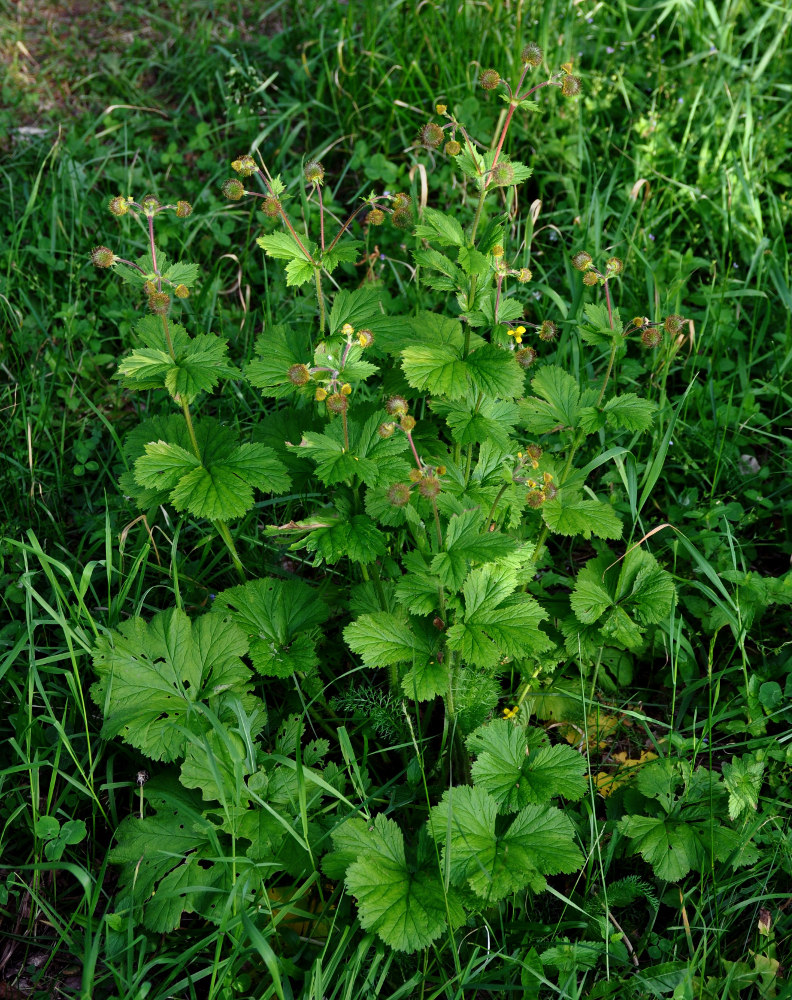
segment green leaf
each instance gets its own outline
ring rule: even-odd
[[[582,864],[583,858],[574,842],[574,828],[560,810],[551,807],[530,805],[521,810],[507,827],[502,827],[497,821],[498,808],[495,799],[481,788],[462,786],[446,790],[440,804],[432,808],[428,822],[430,836],[443,846],[442,864],[447,865],[452,885],[465,884],[486,901],[492,903],[527,886],[540,890],[544,884],[543,875],[573,872]]]
[[[463,277],[458,267],[448,258],[438,251],[431,248],[414,250],[413,255],[417,265],[427,269],[429,273],[421,273],[421,279],[424,284],[437,290],[455,290],[461,286]]]
[[[304,363],[308,356],[308,344],[307,339],[288,328],[277,324],[256,340],[256,351],[259,357],[248,364],[245,370],[245,375],[251,385],[262,390],[265,396],[276,398],[283,398],[294,395],[299,389],[290,380],[288,376],[289,369],[294,365]]]
[[[471,382],[479,390],[489,397],[514,398],[522,395],[524,388],[524,372],[515,359],[514,353],[491,344],[486,344],[469,355],[466,361]]]
[[[611,426],[632,431],[643,431],[648,429],[652,426],[656,405],[648,400],[643,399],[632,393],[628,393],[619,396],[613,397],[607,401],[604,407],[604,412],[608,422]]]
[[[448,693],[449,683],[448,665],[439,662],[435,659],[426,658],[417,662],[403,677],[401,682],[403,690],[406,696],[419,702],[433,699],[436,695],[444,695]]]
[[[339,263],[344,262],[354,263],[358,261],[363,243],[358,240],[346,240],[342,243],[339,243],[333,248],[322,253],[321,258],[321,267],[329,274],[336,268]]]
[[[200,798],[184,789],[173,778],[154,778],[146,785],[146,806],[150,814],[142,819],[135,815],[124,818],[116,832],[117,846],[108,854],[111,863],[120,865],[119,892],[116,902],[117,912],[143,907],[143,924],[155,933],[166,933],[178,927],[183,913],[199,913],[205,917],[220,920],[232,887],[230,866],[218,860],[218,845],[212,826],[202,815]]]
[[[452,400],[462,397],[467,390],[469,373],[466,363],[461,360],[458,349],[445,346],[416,346],[408,348],[402,352],[402,367],[408,383],[413,387],[433,395],[443,395]]]
[[[408,623],[387,612],[376,612],[363,615],[344,629],[344,638],[351,650],[362,658],[366,666],[379,667],[405,662],[412,662],[430,658],[431,650],[424,638],[415,634]]]
[[[457,260],[459,265],[465,274],[469,276],[484,274],[494,267],[494,260],[479,251],[464,246],[459,249]]]
[[[581,798],[586,791],[585,762],[575,750],[565,745],[530,747],[526,733],[506,720],[495,720],[468,738],[468,747],[478,755],[472,769],[474,784],[490,793],[498,804],[500,811],[513,812],[529,804],[544,804],[557,794],[573,801]]]
[[[93,666],[100,679],[91,689],[92,698],[104,713],[103,738],[118,736],[154,760],[174,761],[185,755],[186,730],[201,735],[208,726],[201,705],[208,705],[216,715],[222,716],[229,697],[245,698],[253,686],[251,672],[241,659],[248,649],[246,637],[238,626],[215,615],[206,615],[192,623],[183,611],[173,609],[156,614],[149,624],[139,618],[131,619],[95,642]]]
[[[702,848],[692,825],[683,821],[672,820],[667,818],[632,815],[623,817],[618,825],[620,832],[633,841],[632,847],[651,865],[657,877],[672,882],[680,880],[693,868],[698,868],[701,862]]]
[[[551,365],[543,367],[532,380],[531,385],[538,398],[532,397],[521,401],[520,406],[523,421],[528,429],[536,433],[546,433],[563,428],[574,428],[577,424],[580,393],[577,382],[574,377],[558,366]]]
[[[249,798],[244,780],[250,775],[252,768],[248,763],[245,743],[237,734],[224,728],[219,728],[206,733],[200,738],[195,737],[186,745],[185,758],[180,771],[181,784],[187,788],[199,789],[204,801],[215,801],[228,806],[241,808]]]
[[[179,261],[171,265],[162,275],[164,279],[171,282],[174,286],[182,284],[189,288],[193,286],[197,279],[199,268],[197,264],[183,262]]]
[[[383,314],[380,305],[382,298],[381,288],[366,284],[361,287],[352,291],[342,290],[335,295],[328,319],[328,330],[331,337],[338,335],[343,325],[347,323],[358,329],[368,326],[375,320],[381,318]]]
[[[491,563],[470,572],[464,586],[465,613],[462,621],[457,621],[447,632],[448,648],[459,650],[463,660],[469,664],[487,669],[495,669],[507,658],[524,659],[548,649],[552,644],[548,636],[540,630],[539,623],[549,616],[532,597],[522,593],[511,595],[516,586],[516,578],[512,571]]]
[[[265,252],[267,256],[275,259],[306,261],[310,260],[291,235],[285,232],[276,232],[271,234],[263,236],[257,238],[256,242]],[[311,245],[308,250],[313,253],[314,249]]]
[[[384,537],[371,518],[366,515],[356,515],[349,520],[331,515],[312,530],[303,543],[310,552],[316,552],[323,561],[332,564],[346,557],[357,563],[370,563],[386,554],[386,546]]]
[[[460,322],[442,314],[427,312],[422,312],[409,319],[409,324],[411,331],[409,341],[411,345],[444,346],[453,349],[460,357],[464,346],[464,336]]]
[[[514,540],[500,533],[482,530],[484,517],[480,510],[475,509],[450,517],[444,540],[445,551],[435,556],[431,564],[431,571],[438,576],[443,585],[454,591],[460,590],[472,563],[494,562],[514,549]]]
[[[299,287],[315,279],[316,269],[312,263],[301,258],[290,260],[285,269],[287,286],[295,287]]]
[[[295,672],[309,672],[319,663],[315,650],[319,627],[328,619],[329,611],[314,589],[299,580],[284,580],[264,578],[228,589],[218,594],[213,605],[213,613],[225,613],[246,632],[250,645],[250,658],[255,669],[265,676],[288,677]]]
[[[405,573],[398,581],[395,592],[397,600],[410,613],[418,615],[438,614],[440,603],[441,580],[430,573],[420,552],[409,551],[401,558]]]
[[[460,223],[455,217],[429,207],[425,207],[422,214],[422,221],[415,228],[414,232],[416,236],[438,244],[442,246],[454,246],[463,247],[465,243],[464,232]]]
[[[519,416],[519,410],[515,404],[504,400],[482,399],[477,410],[475,393],[468,393],[459,401],[432,400],[431,407],[432,411],[445,418],[455,441],[462,445],[491,441],[504,451],[509,451],[511,444],[511,436]]]
[[[558,496],[545,501],[541,507],[542,518],[549,529],[554,532],[566,536],[582,535],[587,539],[593,535],[600,538],[613,539],[621,538],[622,525],[612,505],[593,499],[584,498],[579,494],[573,494],[567,498],[567,491],[562,491]]]
[[[446,930],[448,912],[455,926],[463,921],[464,913],[454,893],[445,889],[432,860],[418,868],[406,863],[403,834],[394,821],[379,814],[373,822],[377,836],[376,849],[364,850],[359,859],[352,862],[346,870],[346,890],[357,899],[361,925],[366,930],[375,931],[386,944],[398,951],[413,952],[427,947]]]
[[[731,820],[738,819],[744,812],[757,811],[759,795],[762,786],[765,767],[765,762],[754,759],[751,755],[745,755],[742,760],[735,757],[728,763],[724,763],[722,770],[724,782],[729,792],[729,816]]]

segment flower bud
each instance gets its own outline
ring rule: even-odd
[[[328,394],[324,388],[320,386],[321,387],[317,387],[315,394],[315,400],[320,402],[325,400]]]
[[[500,162],[495,165],[490,174],[491,183],[497,186],[505,186],[513,182],[514,176],[514,168],[510,163],[504,162]]]
[[[516,352],[515,358],[519,365],[525,369],[530,368],[535,362],[538,356],[536,350],[531,347],[525,347]]]
[[[649,324],[648,318],[640,316],[635,316],[631,321],[630,325],[635,327],[637,329],[641,329],[645,326]]]
[[[393,422],[384,422],[379,425],[377,432],[380,438],[386,439],[391,437],[395,433],[396,424]]]
[[[521,283],[526,283],[532,281],[532,272],[529,268],[525,267],[520,269],[517,273],[517,280]]]
[[[552,342],[557,338],[558,332],[558,328],[556,324],[550,320],[546,320],[541,323],[538,335],[541,340],[547,342]]]
[[[583,284],[590,287],[598,284],[600,275],[595,271],[587,271],[583,277]]]
[[[368,213],[365,220],[368,225],[378,226],[383,224],[385,218],[385,214],[380,208],[373,208]]]
[[[442,127],[432,122],[428,122],[421,127],[418,134],[418,142],[425,147],[430,149],[439,147],[443,141],[444,135]]]
[[[663,337],[662,332],[658,327],[649,326],[641,332],[641,340],[644,346],[650,349],[657,347],[661,342]]]
[[[447,112],[447,105],[441,104],[436,104],[435,111],[437,115],[445,115]]]
[[[389,502],[392,506],[399,507],[404,507],[409,503],[410,497],[410,487],[403,483],[397,483],[390,486],[386,494]]]
[[[503,257],[505,252],[504,247],[499,244],[493,247],[490,252],[494,258],[498,259]]]
[[[231,162],[232,169],[242,177],[247,177],[256,172],[256,163],[251,155],[247,154]]]
[[[496,88],[501,81],[500,74],[494,69],[489,69],[482,71],[479,77],[479,85],[486,90],[491,90]]]
[[[272,219],[278,218],[281,212],[281,204],[277,197],[271,196],[266,196],[263,200],[260,207],[264,215]]]
[[[178,200],[176,206],[176,214],[178,218],[187,218],[192,214],[193,210],[191,204],[184,200]]]
[[[665,319],[664,326],[665,330],[672,336],[678,334],[681,330],[684,323],[684,318],[681,316],[676,314],[672,314]]]
[[[325,173],[324,168],[320,161],[316,160],[309,160],[306,164],[304,170],[304,177],[307,182],[314,185],[322,185]]]
[[[352,386],[348,383],[344,383],[341,387],[340,391],[342,395],[347,396],[351,395],[352,390]]]
[[[456,140],[452,139],[447,142],[444,147],[444,152],[448,155],[454,157],[460,155],[462,147],[460,143]]]
[[[408,414],[409,405],[405,398],[401,396],[391,396],[386,402],[384,407],[387,413],[392,416],[402,416]]]
[[[181,283],[174,288],[174,295],[180,299],[185,299],[190,296],[190,292],[188,288],[185,284]]]
[[[409,415],[403,415],[400,419],[400,426],[402,430],[409,434],[415,428],[416,424],[415,418]]]
[[[296,386],[302,386],[308,383],[311,377],[310,371],[306,365],[302,364],[293,364],[288,370],[288,378],[291,383]]]
[[[346,413],[348,407],[348,398],[340,393],[335,393],[328,396],[325,402],[329,412],[336,414]]]
[[[151,194],[146,194],[141,200],[140,204],[144,214],[148,217],[152,217],[160,211],[162,207],[157,198]]]
[[[350,338],[354,333],[354,328],[351,323],[347,322],[342,325],[341,332],[345,337]]]
[[[237,178],[230,178],[224,182],[221,189],[223,194],[227,199],[235,201],[239,200],[245,195],[245,189],[242,183]]]
[[[364,349],[370,347],[373,343],[375,338],[372,331],[364,328],[357,332],[357,339],[360,347]]]
[[[575,96],[579,94],[581,89],[581,80],[577,77],[572,75],[568,75],[564,77],[561,87],[562,96]]]
[[[623,263],[621,259],[613,257],[606,260],[606,273],[609,277],[621,274],[623,271]]]
[[[523,49],[521,55],[521,60],[526,66],[537,67],[543,62],[543,50],[534,42],[529,42]]]
[[[113,266],[119,259],[110,249],[104,246],[97,246],[92,251],[90,255],[91,263],[95,266],[105,268]]]
[[[441,485],[439,480],[432,474],[421,479],[418,485],[418,489],[422,496],[428,499],[432,499],[436,497],[441,490]]]
[[[167,293],[156,291],[149,295],[148,304],[151,311],[157,315],[166,315],[170,305],[170,297]]]
[[[593,262],[591,255],[584,251],[578,251],[572,256],[571,260],[573,267],[580,271],[587,271],[592,266]]]
[[[108,207],[111,213],[116,216],[122,216],[128,213],[129,209],[129,199],[122,196],[116,196],[110,200]]]

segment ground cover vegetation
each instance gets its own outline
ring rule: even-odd
[[[789,420],[792,294],[789,252],[790,14],[782,4],[731,2],[414,4],[296,3],[109,5],[78,31],[77,7],[3,4],[2,324],[3,416],[0,835],[0,996],[132,998],[341,997],[774,998],[788,993],[792,895]]]

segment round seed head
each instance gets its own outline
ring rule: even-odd
[[[423,477],[423,474],[421,470],[416,468],[417,469],[411,469],[409,473],[409,477],[410,481],[415,483],[420,481]]]
[[[644,346],[650,349],[657,347],[661,343],[663,336],[661,329],[657,327],[648,327],[641,332],[641,340]]]
[[[579,95],[581,89],[581,80],[577,77],[572,75],[568,75],[564,77],[561,88],[562,95],[567,97]]]
[[[517,280],[521,283],[526,283],[532,281],[532,272],[529,268],[525,267],[520,269],[517,273]]]
[[[263,199],[260,207],[264,215],[271,219],[274,219],[279,217],[281,209],[281,203],[275,196],[268,196]]]
[[[525,369],[529,368],[536,362],[538,354],[534,348],[528,346],[522,348],[516,352],[515,357],[519,365]]]
[[[538,67],[543,62],[543,50],[534,42],[529,42],[524,48],[521,54],[521,59],[524,64],[531,67]]]
[[[391,205],[394,210],[406,207],[410,205],[412,200],[410,195],[403,193],[394,193],[391,198]]]
[[[491,90],[496,88],[502,80],[497,70],[493,69],[487,69],[482,71],[479,77],[479,85],[486,90]]]
[[[384,439],[390,438],[394,433],[397,425],[393,422],[384,422],[379,425],[377,432],[380,437]]]
[[[413,224],[413,214],[408,205],[394,209],[391,215],[391,220],[394,226],[399,229],[410,229]]]
[[[167,293],[156,291],[149,295],[148,303],[150,310],[157,315],[166,315],[170,305],[170,297]]]
[[[252,156],[246,154],[231,163],[232,169],[242,177],[247,177],[256,172],[256,165]]]
[[[129,212],[129,199],[122,196],[116,196],[110,200],[108,207],[111,213],[116,216],[123,216]]]
[[[454,157],[460,154],[462,148],[460,143],[456,140],[452,139],[445,144],[444,150],[447,155]]]
[[[317,160],[311,160],[306,163],[304,170],[304,175],[307,182],[314,185],[319,185],[323,183],[325,173],[324,168],[321,162]]]
[[[542,448],[537,444],[533,444],[526,445],[525,454],[532,462],[538,462],[542,455]]]
[[[571,260],[573,267],[580,271],[587,271],[592,266],[593,262],[591,255],[584,251],[578,251],[572,256]]]
[[[439,480],[436,476],[430,475],[422,478],[418,486],[419,491],[424,498],[428,499],[432,499],[436,497],[441,490],[441,485]]]
[[[596,271],[587,271],[583,277],[583,281],[584,285],[591,287],[599,283],[599,276]]]
[[[400,419],[400,428],[407,433],[411,433],[416,426],[416,422],[415,418],[409,415],[403,415]]]
[[[162,206],[156,197],[152,194],[148,194],[141,200],[140,204],[143,211],[146,216],[154,216],[161,210]]]
[[[387,413],[392,416],[402,416],[408,413],[409,406],[407,401],[404,397],[396,395],[389,398],[386,402],[384,407]]]
[[[546,500],[552,499],[558,495],[558,489],[553,482],[548,482],[545,486],[543,492]]]
[[[540,339],[546,342],[552,342],[557,338],[558,332],[558,328],[556,324],[550,320],[546,320],[541,323],[538,335]]]
[[[397,483],[390,486],[387,492],[387,497],[390,504],[396,507],[404,507],[409,503],[410,497],[410,489],[408,485],[403,483]]]
[[[291,383],[296,386],[302,386],[306,384],[310,381],[310,372],[307,366],[303,364],[293,364],[288,370],[288,378]]]
[[[178,218],[187,218],[192,214],[193,210],[191,204],[184,200],[178,200],[176,206],[176,214]]]
[[[526,502],[529,507],[533,509],[538,509],[543,503],[545,499],[545,495],[543,491],[539,490],[535,490],[526,495]]]
[[[95,266],[105,268],[113,266],[119,259],[110,249],[104,246],[97,246],[92,251],[90,257],[91,263]]]
[[[383,224],[385,218],[385,214],[380,208],[373,208],[368,213],[365,220],[368,225],[378,226]]]
[[[613,256],[606,261],[606,272],[609,277],[621,274],[624,266],[622,260]]]
[[[491,183],[497,186],[505,186],[513,182],[514,176],[514,168],[510,163],[502,162],[498,162],[490,173]]]
[[[190,293],[189,288],[185,284],[181,283],[174,288],[174,295],[180,299],[185,299],[189,297]]]
[[[684,317],[677,314],[672,314],[665,319],[664,326],[665,330],[672,336],[678,334],[681,330],[684,323]]]
[[[242,183],[237,178],[229,178],[222,186],[222,193],[227,199],[235,201],[239,200],[245,195],[245,189]]]
[[[418,142],[426,148],[436,148],[440,146],[443,141],[444,136],[443,129],[438,124],[431,122],[427,122],[421,127],[418,134]]]
[[[328,396],[326,400],[326,406],[330,413],[339,414],[346,412],[348,408],[348,398],[339,392]]]

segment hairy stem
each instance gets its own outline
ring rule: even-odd
[[[325,329],[325,309],[322,290],[321,277],[321,269],[317,265],[314,270],[316,291],[317,299],[319,307],[320,321],[320,335],[323,336]]]

